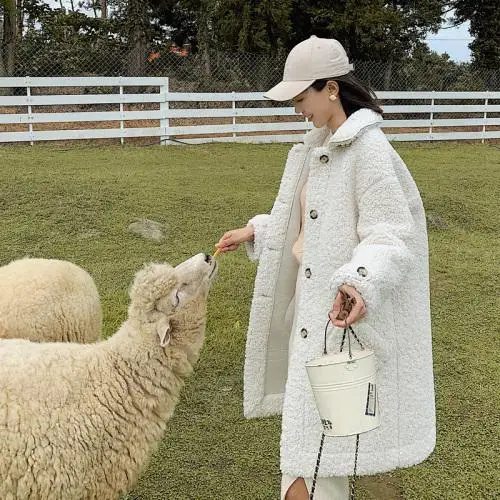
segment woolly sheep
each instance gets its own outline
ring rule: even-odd
[[[102,311],[98,292],[92,277],[80,267],[70,262],[52,259],[38,259],[26,258],[14,261],[0,268],[0,338],[21,338],[38,342],[56,342],[63,341],[89,343],[100,339],[102,327]]]
[[[130,291],[130,302],[127,319],[112,337],[94,344],[58,343],[34,343],[24,340],[0,340],[0,498],[4,500],[25,499],[35,500],[114,499],[132,488],[162,436],[167,422],[173,414],[184,378],[190,374],[198,358],[204,340],[207,294],[217,268],[216,260],[202,253],[173,268],[166,264],[150,264],[137,273]]]

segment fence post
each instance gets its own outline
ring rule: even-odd
[[[235,95],[235,91],[232,92],[233,98],[232,104],[233,114],[233,122],[232,120],[233,126],[233,138],[236,138],[237,134],[236,133],[236,106]]]
[[[169,85],[169,78],[167,77],[164,85],[160,86],[160,94],[162,95],[162,99],[160,102],[160,127],[164,134],[160,136],[160,144],[163,145],[167,144],[169,142],[170,136],[166,135],[166,131],[170,126],[170,122],[168,117],[169,103],[168,99]]]
[[[33,146],[34,144],[33,123],[33,119],[31,101],[31,96],[30,77],[26,75],[25,80],[27,92],[27,100],[28,104],[27,108],[28,116],[28,128],[30,139],[30,145]]]
[[[429,133],[430,139],[432,142],[433,138],[433,127],[434,111],[435,101],[434,97],[432,97],[431,102],[430,122],[429,129]],[[434,93],[434,91],[431,92]]]
[[[486,143],[485,142],[486,128],[487,116],[488,98],[487,96],[485,99],[485,107],[483,119],[484,119],[483,128],[482,133],[483,131],[482,144]]]
[[[121,130],[120,139],[121,145],[124,145],[124,112],[123,95],[124,95],[122,78],[121,76],[119,77],[120,85],[119,89],[120,95],[120,132]]]

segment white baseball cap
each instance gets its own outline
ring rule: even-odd
[[[277,101],[284,101],[291,100],[309,87],[318,79],[332,78],[345,75],[354,69],[348,58],[343,46],[335,39],[318,38],[314,35],[308,39],[296,45],[290,52],[286,60],[283,77],[283,81],[264,94],[266,98]]]

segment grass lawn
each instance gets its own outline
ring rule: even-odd
[[[128,285],[143,262],[163,260],[175,264],[196,253],[211,250],[223,231],[244,225],[251,216],[271,210],[289,146],[281,145],[206,145],[186,147],[36,147],[0,147],[1,177],[0,206],[0,265],[25,255],[66,259],[83,266],[94,276],[102,298],[106,336],[114,332],[126,316]],[[469,499],[498,498],[500,491],[498,442],[500,409],[498,393],[499,357],[499,222],[500,150],[493,145],[452,144],[396,145],[419,186],[428,215],[443,218],[448,228],[429,230],[435,375],[438,425],[437,448],[431,457],[419,466],[361,480],[360,499]],[[219,277],[211,292],[206,344],[194,375],[189,380],[160,447],[129,499],[278,499],[280,418],[245,421],[242,415],[242,374],[246,328],[256,268],[241,250],[221,258]],[[167,239],[163,244],[143,239],[125,230],[135,218],[147,218],[167,224]]]

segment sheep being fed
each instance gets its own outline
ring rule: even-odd
[[[0,340],[0,442],[3,446],[0,458],[0,498],[4,500],[25,499],[37,500],[114,499],[133,487],[163,435],[167,423],[174,411],[184,379],[191,373],[200,353],[205,335],[207,294],[217,268],[216,260],[205,254],[198,254],[175,268],[165,264],[149,264],[137,273],[131,288],[128,317],[115,334],[106,340],[92,344],[62,343],[35,343],[18,339]]]

